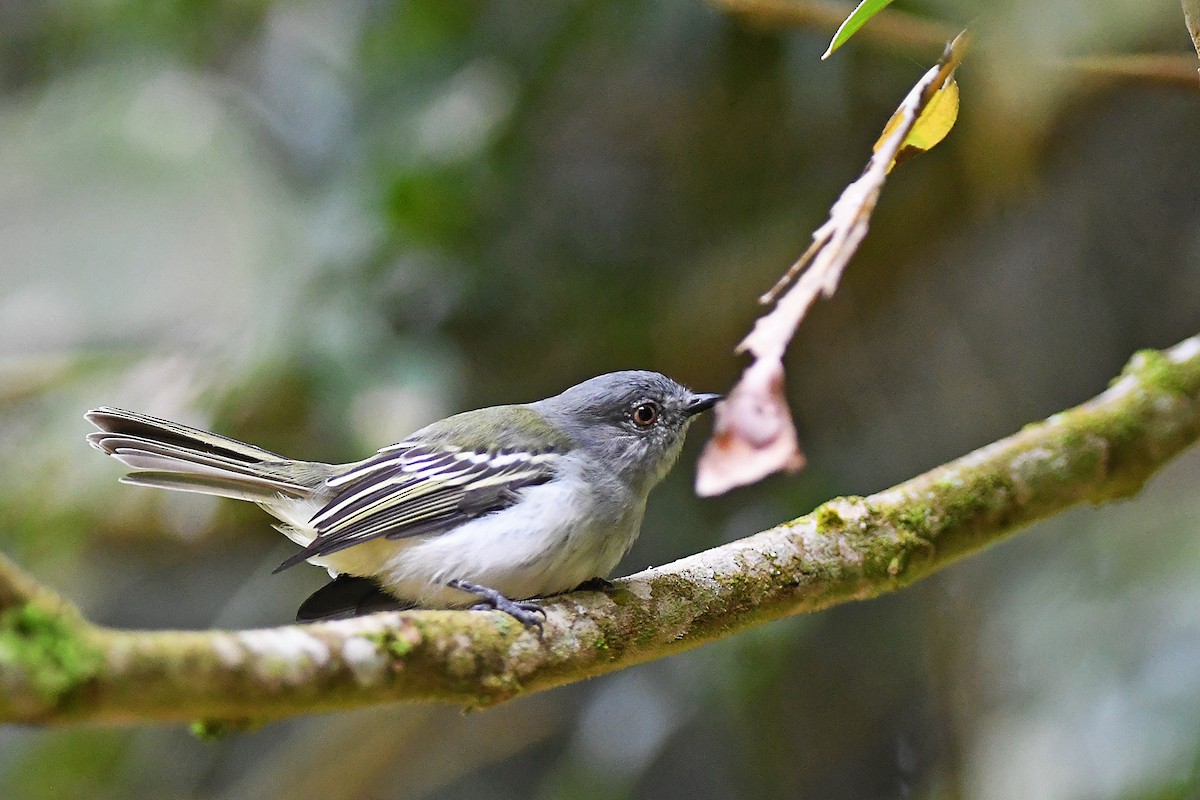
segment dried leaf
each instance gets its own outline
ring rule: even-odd
[[[696,491],[701,497],[719,494],[731,487],[753,483],[781,469],[796,471],[804,466],[805,460],[798,447],[796,433],[784,393],[784,371],[781,361],[760,358],[751,366],[728,397],[715,409],[716,419],[713,433],[701,458],[702,467],[697,476]]]
[[[943,103],[948,103],[946,89],[967,45],[964,31],[948,47],[939,64],[927,72],[906,97],[891,120],[862,176],[848,186],[832,207],[829,219],[813,233],[813,244],[761,300],[765,304],[776,302],[775,308],[757,320],[750,334],[738,345],[737,352],[748,352],[755,358],[729,396],[717,409],[717,425],[697,467],[696,492],[705,497],[756,481],[776,471],[799,469],[804,463],[785,398],[782,359],[795,330],[817,297],[833,295],[846,265],[867,232],[869,220],[891,167],[931,102],[941,93]]]

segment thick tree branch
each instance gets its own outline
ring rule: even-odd
[[[348,621],[238,632],[153,632],[112,630],[93,626],[9,562],[0,559],[0,720],[49,723],[83,720],[117,722],[203,718],[228,721],[250,721],[399,700],[431,700],[483,706],[672,654],[768,621],[897,590],[1033,522],[1082,502],[1097,503],[1134,494],[1152,473],[1200,436],[1200,335],[1168,351],[1139,353],[1111,387],[1093,400],[886,491],[864,498],[839,498],[790,523],[616,582],[613,593],[578,592],[546,602],[547,623],[541,639],[499,613],[432,611],[385,613]]]

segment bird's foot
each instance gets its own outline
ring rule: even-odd
[[[471,610],[496,610],[506,613],[518,621],[526,628],[536,628],[539,634],[542,630],[545,612],[535,601],[513,601],[495,589],[460,580],[451,580],[447,585],[452,588],[478,596],[483,601],[473,606]]]

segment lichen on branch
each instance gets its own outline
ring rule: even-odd
[[[43,723],[90,721],[117,723],[203,719],[205,730],[226,729],[291,715],[403,700],[441,701],[479,708],[679,652],[778,618],[895,591],[1036,521],[1082,502],[1098,503],[1132,494],[1160,467],[1200,437],[1200,335],[1164,352],[1140,352],[1105,392],[1085,403],[876,495],[833,499],[809,514],[755,535],[619,580],[609,592],[580,591],[546,601],[545,633],[540,637],[501,613],[438,611],[389,612],[345,621],[247,631],[169,632],[121,631],[95,626],[10,562],[0,556],[0,721]]]

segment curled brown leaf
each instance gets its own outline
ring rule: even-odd
[[[948,46],[941,60],[922,77],[905,98],[890,121],[862,175],[845,189],[832,207],[829,219],[813,233],[813,244],[761,300],[776,307],[760,318],[736,350],[750,353],[755,359],[717,410],[717,422],[699,462],[695,490],[702,496],[717,495],[737,486],[749,484],[780,470],[794,471],[805,465],[784,393],[785,379],[782,358],[796,329],[817,297],[833,295],[843,271],[867,232],[871,215],[890,169],[918,120],[933,98],[950,83],[966,49],[967,35],[963,32]]]
[[[758,359],[751,366],[728,397],[717,406],[714,429],[701,460],[705,468],[697,475],[696,492],[702,496],[718,494],[731,487],[755,482],[780,469],[794,471],[803,467],[805,460],[798,447],[797,437],[784,392],[784,370],[781,362],[773,359]]]

